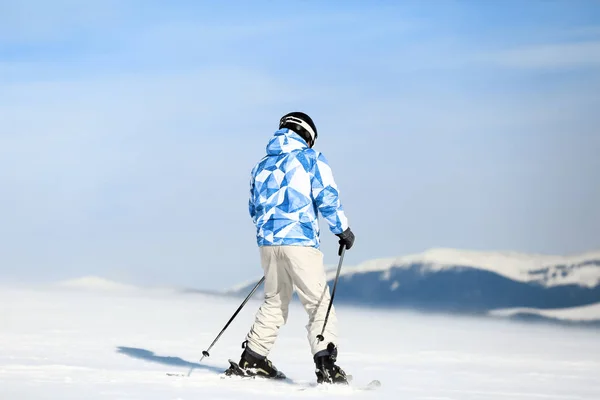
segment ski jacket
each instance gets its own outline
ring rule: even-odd
[[[280,245],[294,245],[320,247],[318,215],[321,214],[328,224],[331,232],[335,234],[342,233],[349,225],[340,201],[338,189],[333,177],[331,169],[325,157],[319,152],[309,148],[305,140],[293,131],[284,128],[275,132],[266,147],[266,155],[252,168],[250,183],[249,212],[256,227],[256,238],[259,246]]]

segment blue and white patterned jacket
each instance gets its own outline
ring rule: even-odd
[[[257,242],[259,246],[282,245],[320,246],[318,214],[319,212],[327,222],[332,233],[337,234],[342,233],[349,225],[339,198],[339,193],[328,162],[321,153],[310,148],[301,136],[290,130],[285,128],[277,131],[266,146],[266,155],[251,170],[249,212],[257,230]]]

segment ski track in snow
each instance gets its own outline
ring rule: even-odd
[[[171,400],[273,398],[345,398],[447,400],[544,399],[600,400],[600,343],[598,330],[560,327],[546,324],[530,324],[499,320],[337,307],[341,338],[339,364],[361,385],[378,378],[383,386],[374,391],[361,392],[341,387],[297,391],[298,387],[287,383],[222,379],[219,373],[228,366],[227,358],[239,359],[241,344],[260,303],[258,297],[250,301],[211,350],[211,356],[198,363],[201,356],[239,305],[240,299],[204,295],[103,288],[62,288],[0,289],[0,400],[78,399]],[[288,323],[282,330],[271,356],[276,366],[301,385],[314,384],[315,378],[305,330],[306,316],[298,303],[291,304]],[[168,377],[167,373],[187,374],[191,366],[195,366],[190,377]]]

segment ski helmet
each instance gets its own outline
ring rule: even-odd
[[[286,128],[290,129],[297,133],[312,147],[318,136],[316,127],[312,119],[306,114],[302,112],[291,112],[281,117],[279,124],[279,129]]]

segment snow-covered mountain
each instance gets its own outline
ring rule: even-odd
[[[546,287],[570,284],[575,284],[587,287],[596,287],[600,282],[600,251],[590,252],[568,256],[529,254],[514,252],[490,252],[437,248],[422,253],[394,258],[387,258],[371,260],[355,267],[343,268],[341,275],[350,276],[358,273],[375,272],[384,272],[383,279],[389,279],[388,273],[395,268],[409,268],[415,265],[420,265],[423,272],[428,273],[459,268],[475,268],[498,274],[515,281],[536,283]],[[335,277],[335,271],[330,271],[330,277]]]
[[[394,258],[375,259],[353,267],[343,266],[336,294],[336,301],[360,305],[394,307],[407,307],[425,310],[487,313],[494,310],[524,308],[535,309],[558,309],[580,307],[600,302],[600,251],[566,256],[527,254],[512,252],[486,252],[439,248],[416,254]],[[247,293],[255,281],[244,285],[239,285],[230,292],[241,295]],[[328,278],[332,283],[336,272],[334,268],[328,271]]]

